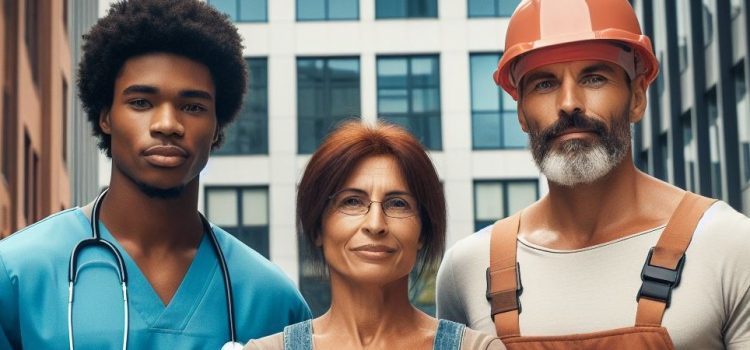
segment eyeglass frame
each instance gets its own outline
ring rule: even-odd
[[[406,193],[402,193],[405,195],[410,197],[414,199],[414,207],[413,214],[408,216],[392,216],[387,214],[385,207],[383,207],[384,202],[387,202],[387,200],[383,201],[376,201],[369,198],[369,194],[368,197],[369,202],[366,207],[366,211],[360,214],[352,214],[344,212],[336,207],[332,208],[342,214],[350,216],[364,216],[368,214],[371,208],[372,203],[379,203],[382,211],[385,216],[390,218],[399,219],[403,219],[412,217],[419,216],[419,206],[416,199],[413,195]],[[328,201],[331,201],[334,205],[333,199],[340,194],[348,191],[366,194],[366,192],[358,190],[350,189],[343,189],[333,193],[333,194],[328,197]]]

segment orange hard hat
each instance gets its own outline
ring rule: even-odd
[[[583,43],[599,44],[608,41],[618,42],[632,48],[637,75],[644,75],[644,89],[655,79],[658,72],[658,62],[653,52],[651,40],[641,32],[635,12],[627,0],[524,0],[516,9],[511,18],[507,30],[504,53],[494,74],[494,81],[517,100],[518,94],[516,85],[521,76],[512,76],[514,65],[525,55],[545,49],[558,48],[572,44],[580,48]],[[600,59],[595,51],[587,50],[575,55],[544,55],[541,61],[547,64],[586,59],[590,52],[591,59]],[[592,49],[602,45],[590,45]]]

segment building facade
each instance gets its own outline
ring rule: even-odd
[[[746,84],[750,78],[748,44],[750,29],[748,10],[750,1],[742,0],[663,1],[647,0],[633,0],[634,6],[639,13],[643,29],[653,40],[655,52],[661,63],[659,77],[648,93],[650,107],[643,120],[634,127],[634,150],[636,162],[641,169],[675,185],[704,195],[722,199],[739,211],[750,214],[750,106]]]
[[[5,236],[52,213],[71,206],[71,198],[68,165],[70,158],[68,149],[67,128],[71,86],[73,81],[68,35],[70,25],[66,1],[14,0],[3,0],[0,9],[0,47],[3,53],[0,57],[0,175],[0,238]]]
[[[280,266],[299,286],[317,315],[327,308],[327,284],[309,268],[307,253],[298,249],[295,215],[296,186],[311,154],[335,124],[354,117],[373,122],[378,117],[405,126],[419,138],[428,149],[443,183],[448,205],[448,246],[486,225],[535,201],[546,190],[527,148],[527,140],[518,123],[514,101],[492,82],[492,74],[500,57],[508,19],[518,0],[207,0],[234,20],[243,38],[250,75],[249,89],[241,115],[229,128],[225,145],[213,155],[201,176],[201,195],[199,207],[214,223],[219,224]],[[422,293],[416,288],[413,297],[417,304],[430,312],[435,300],[429,277]],[[108,184],[109,164],[102,157],[100,185]],[[100,6],[107,7],[108,0],[100,0]]]

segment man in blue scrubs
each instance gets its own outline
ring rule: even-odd
[[[219,257],[197,211],[200,172],[206,164],[210,152],[223,139],[223,129],[239,111],[247,80],[240,36],[227,18],[199,0],[133,0],[116,3],[85,37],[84,56],[79,68],[80,96],[102,150],[113,160],[109,191],[101,202],[99,226],[102,238],[112,243],[123,256],[128,285],[127,309],[124,305],[116,260],[111,252],[94,246],[82,251],[74,268],[77,272],[70,325],[68,321],[68,266],[73,248],[81,240],[92,237],[90,208],[77,208],[57,213],[0,241],[0,349],[67,349],[72,337],[75,349],[122,349],[126,334],[129,349],[218,349],[231,338],[224,279]],[[311,317],[309,309],[291,281],[278,268],[226,232],[213,226],[220,250],[225,257],[231,282],[237,339],[241,342],[281,331],[283,327]]]

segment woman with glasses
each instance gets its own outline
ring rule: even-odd
[[[300,234],[330,279],[332,301],[330,309],[318,318],[286,327],[284,332],[249,342],[245,349],[293,349],[297,350],[356,349],[366,348],[419,350],[424,349],[456,350],[463,349],[505,349],[499,339],[467,329],[463,325],[433,318],[411,305],[408,294],[410,273],[415,270],[417,277],[435,270],[445,248],[446,213],[442,185],[429,158],[418,141],[401,127],[380,123],[370,126],[354,121],[345,124],[332,133],[312,156],[299,185],[297,200],[297,215]]]

